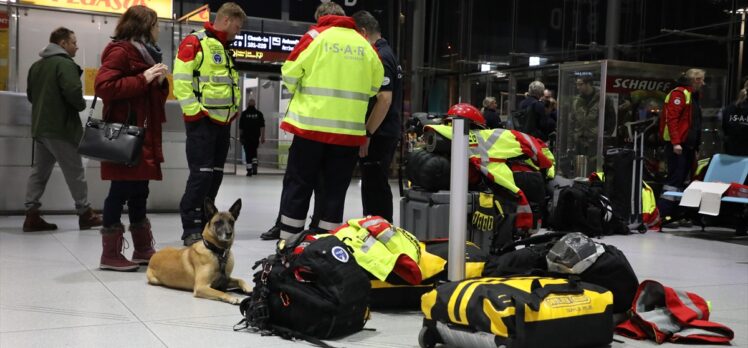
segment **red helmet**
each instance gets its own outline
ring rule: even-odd
[[[452,106],[448,111],[447,115],[454,117],[460,117],[468,119],[477,124],[484,126],[486,125],[485,119],[481,112],[475,107],[469,104],[465,103],[460,103]]]

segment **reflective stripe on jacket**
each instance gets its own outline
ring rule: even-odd
[[[413,235],[406,231],[391,225],[381,217],[376,216],[359,219],[351,219],[345,224],[330,233],[352,248],[354,257],[359,265],[379,280],[384,281],[393,273],[408,283],[416,285],[421,283],[422,277],[418,264],[420,257],[420,248],[417,240]]]
[[[632,318],[616,327],[616,333],[626,337],[637,339],[653,339],[659,344],[665,342],[725,344],[730,342],[734,336],[733,330],[721,324],[709,321],[710,310],[707,302],[697,294],[689,292],[676,290],[651,280],[646,280],[640,284],[632,306]]]
[[[687,86],[685,87],[678,87],[672,90],[665,98],[663,110],[663,114],[660,118],[659,129],[660,138],[673,144],[681,144],[685,141],[691,124],[692,108],[692,88]]]
[[[194,121],[207,114],[214,122],[221,124],[229,124],[237,113],[241,97],[238,82],[238,73],[232,58],[228,54],[223,44],[205,29],[189,34],[198,38],[200,45],[200,49],[192,60],[182,61],[179,57],[174,60],[174,95],[178,100],[187,121]]]
[[[355,29],[355,24],[350,17],[329,15],[321,17],[316,25],[302,37],[282,67],[282,82],[293,96],[281,126],[283,130],[308,139],[331,144],[349,146],[359,146],[366,141],[365,121],[369,98],[377,94],[384,78],[383,66],[375,50]]]

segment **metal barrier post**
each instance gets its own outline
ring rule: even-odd
[[[465,251],[467,219],[468,173],[468,135],[470,120],[455,116],[452,121],[451,164],[450,188],[449,235],[448,272],[450,281],[462,281],[465,277]]]

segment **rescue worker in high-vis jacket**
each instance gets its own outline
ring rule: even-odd
[[[312,193],[319,176],[323,176],[325,197],[318,226],[320,230],[331,230],[342,224],[345,197],[357,159],[360,146],[366,143],[367,133],[365,120],[369,98],[377,94],[383,81],[383,66],[376,52],[363,36],[356,31],[354,20],[346,16],[341,7],[332,1],[320,4],[315,13],[316,23],[300,40],[282,67],[282,77],[284,85],[293,96],[280,128],[295,135],[289,150],[287,169],[288,180],[284,180],[281,202],[281,238],[285,239],[303,230]]]
[[[206,197],[215,199],[223,177],[223,168],[228,153],[230,137],[230,124],[237,114],[241,94],[238,85],[238,75],[233,58],[226,48],[243,26],[246,15],[239,5],[229,1],[220,7],[213,23],[206,22],[202,30],[189,34],[180,44],[174,64],[174,93],[182,109],[185,122],[186,136],[186,154],[190,172],[185,191],[180,203],[180,211],[183,229],[182,238],[186,246],[201,240],[203,228],[210,217],[204,216],[202,209]]]
[[[701,141],[701,120],[702,114],[699,99],[699,92],[704,85],[705,71],[700,69],[688,69],[682,78],[681,85],[672,90],[666,97],[659,126],[659,136],[666,142],[665,149],[668,174],[662,191],[683,191],[690,178],[690,174],[695,162],[697,151]],[[663,218],[663,224],[677,220],[676,210],[678,204],[662,196],[658,202],[658,207]]]

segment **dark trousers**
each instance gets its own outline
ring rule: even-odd
[[[215,200],[223,178],[223,170],[229,148],[230,134],[230,126],[215,124],[206,117],[198,121],[185,123],[186,133],[186,154],[190,172],[183,197],[180,203],[180,211],[183,228],[182,240],[191,234],[201,233],[209,217],[203,217],[203,206],[206,197]]]
[[[684,146],[682,152],[679,156],[673,152],[672,145],[668,144],[665,148],[665,152],[667,160],[668,172],[667,178],[664,184],[663,191],[683,191],[686,186],[685,182],[689,179],[695,160],[695,150]],[[673,216],[676,212],[679,203],[662,197],[658,201],[658,208],[661,216]]]
[[[318,179],[317,185],[314,189],[314,195],[315,203],[311,220],[309,227],[309,229],[318,232],[323,232],[318,229],[320,217],[322,213],[323,202],[325,201],[323,189],[323,181],[321,175]],[[275,226],[280,227],[281,215],[279,211],[276,219]],[[284,176],[283,183],[284,188],[287,181],[287,171]]]
[[[380,137],[376,136],[371,138],[368,150],[368,156],[360,160],[361,176],[361,192],[363,212],[364,215],[380,216],[391,222],[393,218],[393,206],[392,201],[393,197],[389,183],[389,169],[394,153],[397,148],[398,139],[389,137]]]
[[[103,227],[110,227],[115,224],[120,224],[124,204],[127,202],[129,219],[129,223],[139,223],[144,221],[146,217],[146,211],[147,199],[149,195],[149,181],[146,180],[142,181],[111,181],[109,192],[104,202],[103,211]]]
[[[288,164],[281,198],[281,231],[286,233],[295,234],[301,232],[304,228],[311,196],[321,176],[324,199],[318,200],[314,203],[320,205],[319,209],[320,213],[318,227],[322,230],[330,230],[340,225],[343,217],[346,194],[357,159],[358,147],[353,147],[327,144],[295,136],[289,150]]]
[[[248,166],[254,163],[253,160],[257,160],[258,154],[259,140],[255,138],[256,139],[242,139],[242,143],[245,154],[245,161]]]

